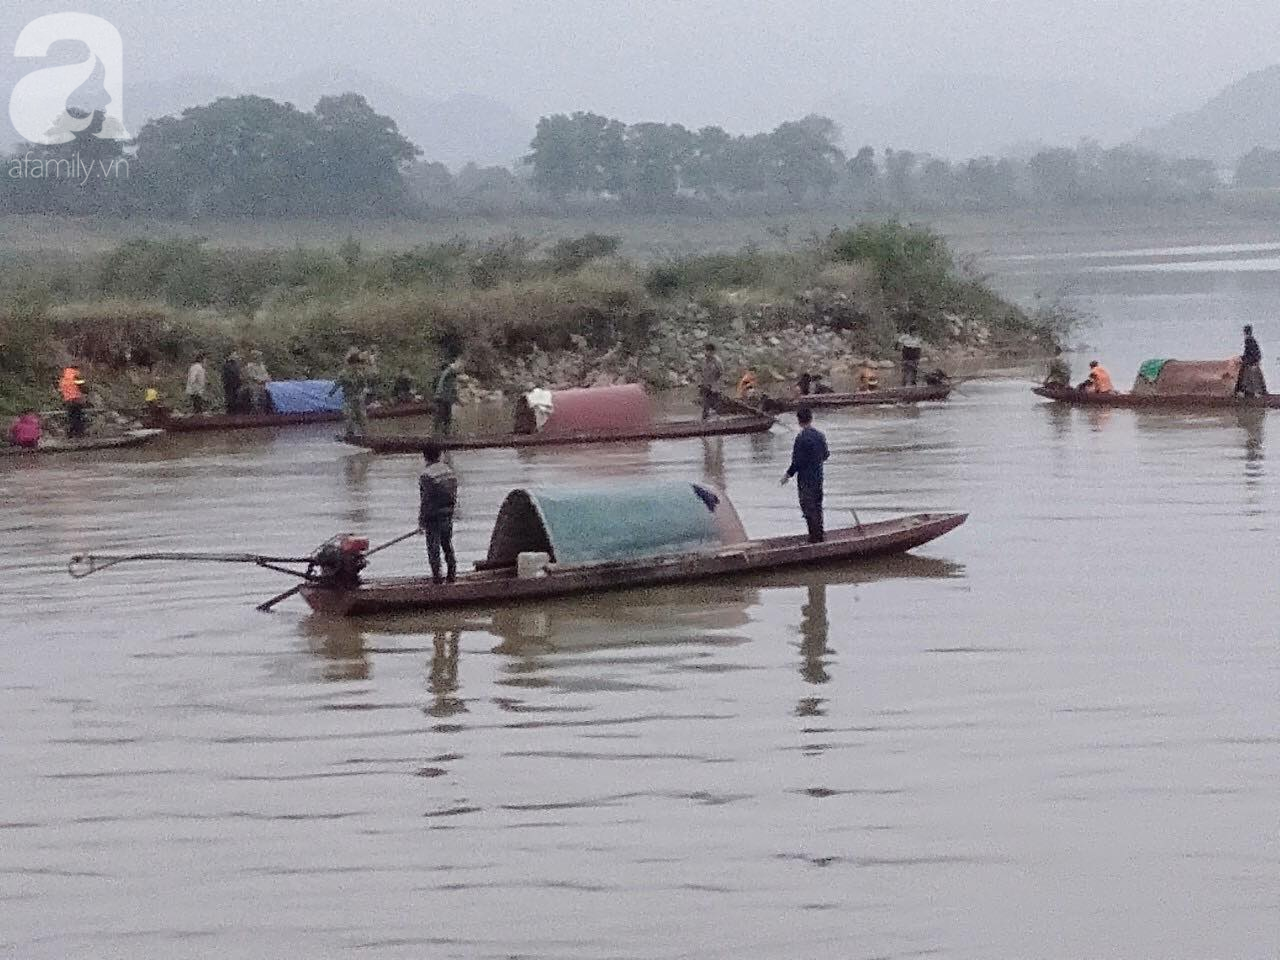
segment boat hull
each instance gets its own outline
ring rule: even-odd
[[[320,411],[312,413],[280,414],[204,414],[185,417],[164,417],[156,422],[167,431],[178,433],[249,429],[275,428],[342,421],[345,416],[339,411]],[[408,404],[392,405],[368,409],[368,417],[373,420],[411,417],[429,415],[432,411],[432,404],[423,402]]]
[[[26,448],[11,446],[0,447],[0,455],[17,456],[34,456],[52,454],[68,454],[138,447],[150,442],[160,436],[164,431],[155,429],[132,431],[121,436],[88,438],[81,440],[42,440],[40,446],[33,448]]]
[[[771,410],[784,411],[793,411],[803,407],[814,409],[834,408],[934,401],[946,401],[952,389],[950,385],[930,386],[921,386],[892,388],[851,393],[813,394],[801,398],[771,399],[767,405]]]
[[[340,438],[345,442],[382,454],[398,454],[419,453],[432,442],[447,450],[471,450],[501,448],[528,448],[580,444],[652,441],[767,432],[776,421],[770,417],[733,417],[703,421],[685,421],[651,424],[644,428],[613,433],[590,432],[557,434],[514,434],[467,437],[448,436],[438,438],[426,435],[390,435]]]
[[[1036,395],[1056,402],[1080,406],[1113,407],[1143,409],[1255,409],[1280,408],[1280,393],[1254,397],[1213,395],[1139,395],[1115,392],[1108,394],[1088,393],[1071,388],[1040,387],[1032,389]]]
[[[964,523],[968,514],[921,514],[830,531],[822,544],[810,544],[804,536],[757,540],[699,553],[567,566],[551,565],[543,577],[519,579],[513,569],[481,570],[462,575],[455,583],[433,584],[429,578],[407,578],[370,581],[353,591],[308,585],[300,592],[315,611],[332,616],[360,616],[408,610],[431,610],[471,605],[506,605],[568,595],[696,581],[778,569],[846,562],[904,552],[934,540]]]

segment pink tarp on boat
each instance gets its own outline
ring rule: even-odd
[[[622,431],[641,430],[651,425],[653,421],[651,401],[642,386],[628,385],[554,391],[552,412],[539,433],[546,435],[591,432],[609,433]]]

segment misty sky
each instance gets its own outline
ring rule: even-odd
[[[0,9],[0,53],[8,54],[23,23],[42,13],[76,8],[114,21],[124,35],[129,83],[159,82],[184,74],[214,74],[245,88],[317,69],[369,74],[414,94],[438,98],[465,91],[497,98],[531,119],[550,111],[588,108],[630,120],[672,120],[695,126],[718,122],[738,132],[765,129],[784,119],[845,102],[885,101],[920,78],[973,75],[1006,78],[1011,85],[1067,80],[1112,95],[1156,123],[1173,110],[1188,109],[1249,71],[1280,62],[1280,3],[1249,0],[1210,3],[1199,0],[1113,0],[1109,2],[1046,0],[620,0],[387,0],[367,3],[168,0],[164,3],[23,0]],[[12,76],[12,57],[0,74]]]

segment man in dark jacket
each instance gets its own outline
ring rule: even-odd
[[[1252,325],[1246,325],[1243,330],[1245,339],[1241,359],[1241,365],[1235,390],[1236,394],[1242,394],[1247,397],[1265,395],[1267,390],[1261,366],[1262,352],[1253,334]]]
[[[441,553],[443,552],[448,582],[456,580],[456,560],[452,542],[453,517],[456,504],[458,483],[457,476],[447,464],[441,461],[441,447],[435,443],[429,443],[424,450],[425,468],[419,480],[420,499],[419,526],[425,533],[428,557],[434,584],[441,584]]]
[[[829,451],[824,434],[812,426],[812,412],[808,407],[801,407],[796,414],[801,429],[794,441],[792,461],[781,482],[784,486],[793,476],[797,478],[797,489],[800,508],[807,525],[810,543],[819,543],[824,541],[823,508],[824,462],[829,458]]]
[[[226,359],[221,369],[221,378],[227,414],[233,414],[242,412],[240,397],[243,380],[238,354],[233,351]]]

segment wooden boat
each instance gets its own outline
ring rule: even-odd
[[[700,483],[668,483],[624,487],[614,491],[512,491],[499,512],[486,560],[451,583],[436,584],[424,577],[371,580],[352,587],[311,582],[300,589],[305,600],[315,611],[339,617],[484,604],[506,605],[550,597],[709,579],[778,569],[846,562],[904,552],[931,541],[965,523],[967,513],[920,514],[830,531],[823,543],[811,544],[805,535],[749,540],[735,511],[724,495]]]
[[[341,412],[325,410],[312,412],[257,414],[206,414],[178,417],[168,413],[148,418],[148,422],[167,431],[177,433],[260,428],[276,428],[321,423],[340,422],[344,417]],[[434,406],[426,401],[411,403],[372,407],[367,410],[369,419],[383,419],[400,418],[429,415]]]
[[[408,434],[388,435],[346,436],[338,438],[344,442],[382,454],[420,453],[428,443],[436,442],[445,450],[472,450],[498,448],[529,448],[560,445],[668,440],[767,432],[776,422],[772,417],[739,416],[714,419],[706,421],[697,420],[657,422],[640,427],[624,428],[611,431],[598,430],[558,433],[502,434],[465,437],[452,436],[440,437]]]
[[[766,412],[793,411],[806,406],[812,409],[934,401],[946,401],[953,387],[948,383],[936,386],[924,385],[880,389],[872,391],[845,393],[813,394],[795,398],[769,398],[761,404]]]
[[[158,429],[133,430],[119,436],[88,437],[77,440],[48,438],[42,440],[37,448],[27,448],[12,446],[0,447],[0,455],[17,456],[32,456],[44,454],[76,453],[136,447],[148,443],[165,432]]]
[[[1039,387],[1032,390],[1036,395],[1056,402],[1082,406],[1113,407],[1143,409],[1248,409],[1280,408],[1280,394],[1268,394],[1263,396],[1249,397],[1232,395],[1192,394],[1141,394],[1114,392],[1105,394],[1089,393],[1070,387]]]

